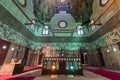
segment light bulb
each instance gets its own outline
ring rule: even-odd
[[[14,48],[11,48],[12,51],[14,51]]]
[[[52,70],[56,70],[54,69],[56,68],[53,64],[52,69]]]
[[[109,48],[108,50],[107,48],[107,52],[110,52]]]
[[[7,47],[5,45],[1,48],[6,49]]]
[[[112,50],[116,52],[118,50],[116,48],[112,48],[114,49]]]

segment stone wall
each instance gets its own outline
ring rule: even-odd
[[[97,51],[99,50],[95,50],[87,52],[88,58],[88,65],[90,66],[99,67],[103,67],[108,69],[119,70],[120,70],[120,47],[119,49],[120,44],[118,43],[114,44],[106,46],[105,46],[100,49],[102,53],[103,59],[105,66],[101,65],[101,60],[99,55],[101,54]]]
[[[94,51],[88,51],[87,53],[88,61],[88,65],[94,67],[98,67],[103,66],[101,64],[101,60],[99,58],[99,52],[96,50],[92,50]]]
[[[113,44],[115,45],[111,45],[104,47],[101,49],[103,56],[105,62],[106,68],[111,69],[120,70],[120,57],[119,59],[120,55],[120,51],[118,45],[119,44]]]

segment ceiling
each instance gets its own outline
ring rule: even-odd
[[[59,11],[65,11],[73,16],[76,22],[79,22],[84,23],[90,20],[90,17],[92,13],[92,6],[93,0],[51,0],[53,1],[49,0],[33,0],[33,5],[34,3],[33,9],[34,7],[34,12],[33,12],[36,18],[40,20],[40,21],[45,23],[46,22],[50,22],[50,21],[54,15],[55,14],[59,13]],[[61,2],[62,1],[64,2]]]
[[[22,1],[18,0],[11,0],[13,1],[9,1],[9,2],[12,6],[8,8],[8,11],[1,6],[1,9],[4,14],[1,14],[1,16],[3,16],[7,15],[6,17],[0,19],[4,21],[4,22],[13,28],[27,37],[32,40],[36,42],[61,42],[59,41],[66,42],[88,42],[92,41],[92,38],[89,37],[91,34],[90,30],[88,28],[84,28],[85,35],[77,35],[77,29],[76,29],[78,25],[86,24],[84,25],[87,26],[88,26],[88,21],[90,21],[90,17],[92,13],[92,6],[93,0],[51,0],[24,0]],[[29,30],[30,27],[24,24],[29,20],[33,20],[34,19],[38,21],[38,22],[36,26],[33,26],[37,28],[36,29],[35,31],[30,31],[25,28],[26,26]],[[42,31],[45,25],[48,25],[50,28],[50,35],[46,36],[42,35]],[[63,20],[67,22],[67,27],[63,28],[60,28],[58,24],[61,20]],[[4,1],[4,0],[3,1],[4,4],[1,4],[6,8],[8,7],[3,5],[5,4],[8,4],[8,1]],[[4,20],[5,18],[6,20],[8,16],[10,21]],[[18,12],[14,15],[10,13],[14,13],[16,12]],[[20,10],[21,11],[22,14],[20,14]],[[25,2],[27,3],[23,2],[24,1],[27,1]],[[21,27],[21,29],[18,28]],[[13,9],[15,10],[10,10]],[[32,16],[34,15],[35,17]],[[64,39],[66,40],[61,40]],[[19,10],[17,10],[18,8]],[[22,15],[22,19],[21,17]],[[13,25],[14,23],[14,27]],[[14,5],[16,6],[13,6]],[[18,26],[20,27],[17,27]]]
[[[100,33],[100,31],[98,30],[93,32],[91,32],[91,29],[88,24],[89,24],[91,15],[92,15],[92,6],[93,0],[51,0],[24,0],[22,1],[27,1],[26,6],[22,6],[17,2],[20,0],[12,0],[11,4],[13,5],[14,2],[15,6],[13,7],[12,5],[12,9],[16,7],[16,9],[12,10],[8,9],[8,10],[5,9],[5,5],[4,7],[0,5],[0,10],[1,14],[0,17],[1,21],[8,25],[25,36],[26,37],[36,43],[36,44],[41,43],[61,43],[62,46],[62,43],[83,43],[79,45],[75,44],[78,48],[81,46],[83,46],[84,43],[88,44],[90,43],[101,36],[103,35],[98,33]],[[24,24],[29,20],[30,21],[34,20],[33,19],[37,20],[34,27],[36,27],[34,32],[29,30],[31,23],[27,25]],[[78,35],[76,30],[78,25],[82,25],[84,28],[85,35]],[[42,35],[42,31],[45,25],[48,25],[50,28],[50,35],[46,36],[47,35]],[[67,22],[67,27],[63,28],[62,28],[58,25],[60,21],[64,21]],[[14,16],[13,14],[16,10],[17,13]],[[22,14],[19,13],[17,12],[20,11],[21,11]],[[9,20],[5,20],[8,18],[9,18]],[[8,4],[7,0],[6,3],[7,4]],[[21,15],[19,16],[19,14]],[[21,16],[22,15],[22,19]],[[95,34],[93,33],[95,32]],[[61,2],[62,1],[64,2]],[[12,12],[13,10],[13,13]],[[5,17],[2,17],[3,16]]]
[[[79,40],[79,36],[83,37],[87,36],[87,37],[91,35],[91,33],[88,28],[87,26],[89,26],[90,18],[90,17],[92,13],[92,6],[93,0],[51,0],[53,1],[49,0],[33,0],[33,13],[35,17],[35,18],[38,23],[36,23],[38,27],[38,32],[34,33],[36,36],[44,37],[44,35],[40,35],[42,31],[41,32],[42,28],[39,27],[41,23],[42,24],[44,28],[45,25],[48,25],[50,29],[49,38],[50,36],[53,37],[78,37]],[[84,35],[78,35],[77,32],[77,26],[78,26],[81,25],[85,28],[84,31],[85,32]],[[59,24],[61,21],[65,21],[67,25],[65,28],[61,28],[59,25]]]
[[[35,50],[35,48],[39,48],[44,44],[48,44],[55,45],[59,47],[57,44],[65,45],[69,47],[70,51],[74,44],[74,46],[77,50],[78,49],[81,47],[88,49],[87,48],[87,47],[91,48],[95,48],[103,45],[106,44],[106,39],[102,38],[103,36],[104,35],[116,27],[116,24],[118,27],[119,21],[119,17],[117,17],[119,13],[115,14],[112,14],[113,13],[119,11],[115,8],[113,11],[111,7],[107,12],[108,7],[107,5],[105,6],[100,6],[99,2],[103,0],[0,0],[0,21],[2,22],[2,26],[4,24],[8,26],[9,26],[10,29],[6,28],[10,31],[8,32],[16,33],[20,33],[21,39],[25,41],[25,43],[30,43]],[[50,35],[43,35],[42,32],[45,27],[45,26],[49,26],[50,33],[48,34]],[[92,31],[92,29],[91,31],[92,25],[90,25],[89,24],[91,20],[89,19],[95,19],[96,22],[94,24],[92,24],[96,26],[96,30]],[[80,35],[78,35],[77,30],[78,30],[78,26],[82,26],[83,28],[84,34]],[[61,27],[60,25],[61,21],[63,23],[65,27]],[[5,29],[1,29],[1,31],[4,30],[6,36],[6,33],[8,36],[6,29]],[[15,38],[11,39],[11,42],[13,42],[17,39]],[[112,4],[110,1],[114,2],[111,0],[109,0],[110,4]],[[105,22],[103,17],[107,18],[106,19]],[[10,40],[6,38],[4,38],[2,39],[8,40]],[[15,34],[13,35],[18,37],[17,34]],[[98,25],[98,23],[101,23],[101,25]],[[102,12],[105,12],[105,15],[103,15],[104,13]],[[111,22],[115,22],[113,23],[111,25]],[[16,42],[18,44],[22,44],[17,42]],[[35,23],[32,21],[35,20]],[[110,14],[108,16],[108,13],[110,13]],[[110,18],[109,16],[111,14]],[[21,41],[22,43],[24,42],[22,41]],[[96,13],[97,11],[97,15]],[[100,12],[100,16],[99,14]]]

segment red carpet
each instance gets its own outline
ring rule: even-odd
[[[9,76],[0,76],[0,80],[5,80],[11,77]]]
[[[25,72],[37,69],[42,69],[42,66],[35,66],[31,67],[28,67],[24,68],[23,72]]]
[[[0,80],[32,80],[36,77],[18,77],[6,76],[0,76]],[[37,69],[42,69],[42,66],[35,66],[31,67],[28,67],[24,68],[23,72],[25,72]]]
[[[0,80],[32,80],[36,77],[14,77],[6,76],[2,76],[1,78],[0,76]]]
[[[16,77],[7,79],[5,80],[32,80],[36,77]]]
[[[112,80],[120,80],[120,73],[115,72],[106,70],[104,69],[95,68],[91,68],[87,67],[89,68],[83,68],[86,70],[93,72],[97,74],[108,78]]]

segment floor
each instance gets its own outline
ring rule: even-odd
[[[33,79],[36,80],[111,80],[107,78],[101,76],[85,70],[83,71],[84,75],[85,76],[76,76],[68,75],[70,76],[60,75],[58,77],[58,75],[44,76],[38,76],[35,78]]]
[[[29,71],[18,75],[15,75],[11,77],[16,79],[9,79],[12,80],[18,80],[18,78],[14,78],[16,77],[27,77],[25,78],[24,79],[24,80],[28,80],[28,78],[33,76],[35,78],[29,80],[111,80],[107,78],[96,74],[92,72],[85,70],[83,70],[83,72],[84,76],[76,76],[68,75],[70,76],[62,75],[57,76],[59,75],[53,75],[41,76],[41,71],[43,70],[38,69],[36,70]],[[4,77],[0,78],[0,80],[7,80],[8,78],[9,77],[5,78],[7,77]],[[23,80],[22,78],[19,79],[20,80],[22,79]]]

